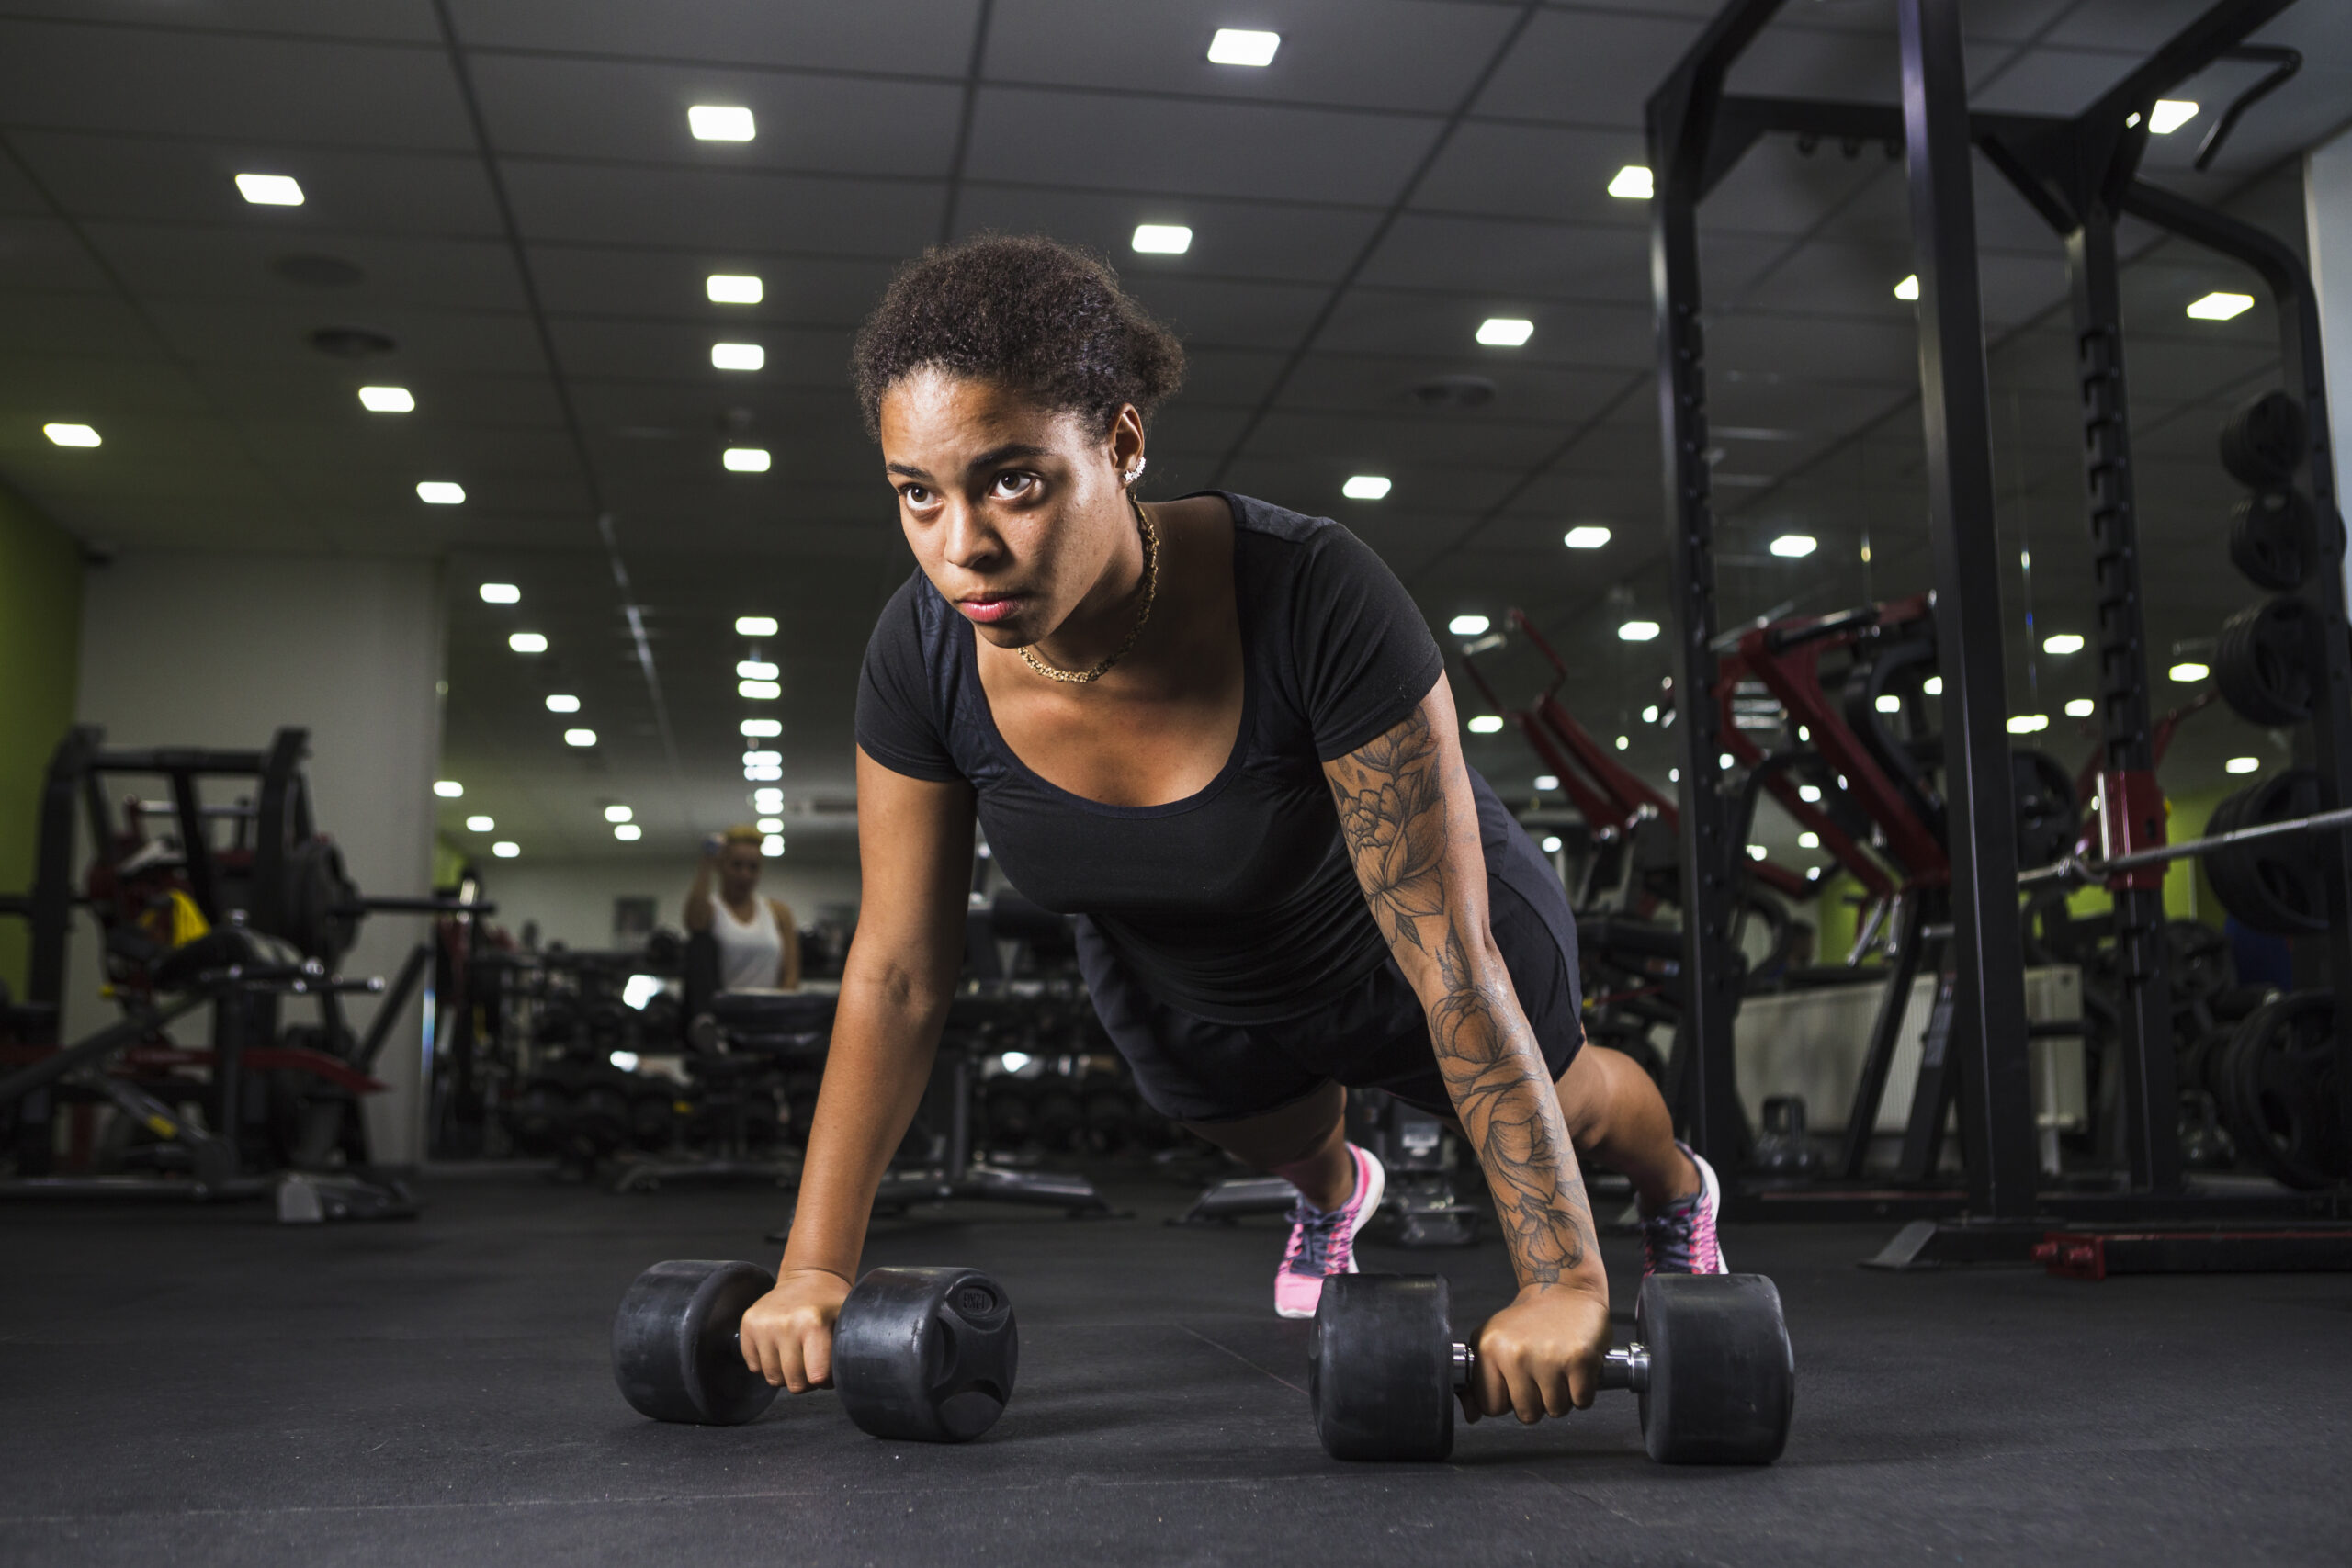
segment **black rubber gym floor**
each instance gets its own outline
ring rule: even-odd
[[[965,1262],[996,1272],[1014,1296],[1023,1331],[1021,1387],[996,1430],[965,1448],[881,1443],[851,1427],[827,1393],[785,1402],[743,1428],[667,1427],[638,1417],[613,1388],[606,1339],[613,1305],[640,1267],[664,1257],[753,1257],[772,1264],[779,1194],[743,1187],[620,1198],[509,1173],[425,1180],[426,1215],[413,1224],[280,1229],[258,1207],[196,1213],[83,1208],[6,1211],[6,1284],[0,1301],[0,1562],[14,1563],[982,1563],[1885,1562],[2330,1562],[2352,1559],[2352,1276],[2135,1279],[2081,1284],[2019,1269],[1888,1277],[1854,1267],[1893,1227],[1733,1228],[1724,1238],[1733,1265],[1773,1274],[1785,1298],[1800,1368],[1796,1427],[1785,1458],[1770,1470],[1667,1469],[1644,1459],[1632,1399],[1617,1393],[1566,1423],[1465,1428],[1447,1465],[1343,1466],[1320,1453],[1302,1392],[1305,1326],[1272,1316],[1269,1280],[1281,1236],[1270,1219],[1223,1231],[1167,1228],[1188,1192],[1136,1176],[1112,1190],[1137,1217],[1095,1224],[978,1206],[878,1226],[868,1262]],[[1465,1318],[1500,1303],[1509,1273],[1491,1241],[1465,1253],[1366,1251],[1367,1267],[1449,1273]],[[1605,1241],[1629,1313],[1636,1244]]]

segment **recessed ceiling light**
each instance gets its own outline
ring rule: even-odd
[[[1647,167],[1639,165],[1625,165],[1613,176],[1607,188],[1611,197],[1626,199],[1650,199],[1654,193],[1652,173]]]
[[[775,817],[762,817],[753,824],[757,829],[763,834],[782,832],[784,828],[783,818]]]
[[[515,584],[494,582],[485,582],[480,585],[478,592],[481,601],[488,604],[518,604],[520,597],[519,588]]]
[[[466,819],[466,827],[469,831],[483,832],[493,830],[495,826],[494,819],[487,815],[473,815]]]
[[[741,721],[738,731],[746,739],[773,739],[780,736],[782,728],[781,721],[770,718],[747,718]]]
[[[2224,766],[2230,774],[2244,774],[2257,772],[2260,766],[2259,759],[2255,757],[2238,757],[2228,760]]]
[[[747,767],[776,767],[781,765],[781,752],[772,750],[748,750],[741,753],[742,764]]]
[[[771,465],[771,456],[769,450],[761,448],[737,447],[726,449],[722,455],[723,465],[728,470],[737,472],[762,473],[768,471]]]
[[[452,780],[438,780],[434,786],[434,792],[436,796],[443,798],[461,798],[464,793],[464,787],[460,782]]]
[[[503,840],[493,843],[492,852],[497,858],[511,859],[518,857],[521,852],[518,844],[513,841]]]
[[[1556,853],[1563,846],[1563,840],[1556,835],[1547,835],[1541,842],[1541,849],[1547,853]]]
[[[2096,712],[2096,704],[2094,700],[2086,698],[2079,698],[2067,701],[2064,705],[2064,711],[2069,717],[2089,717]]]
[[[764,362],[764,348],[757,344],[717,343],[711,346],[710,360],[715,368],[731,371],[757,371],[763,368]]]
[[[762,851],[763,855],[769,857],[780,857],[786,852],[786,840],[779,834],[770,834],[763,839]]]
[[[734,623],[734,630],[738,635],[749,637],[763,637],[776,635],[779,624],[775,618],[763,615],[745,615],[738,617]]]
[[[420,500],[428,504],[442,505],[461,504],[467,497],[462,486],[454,481],[419,481],[414,489]]]
[[[2210,677],[2211,670],[2206,664],[2195,661],[2185,661],[2174,664],[2168,671],[2169,678],[2177,683],[2193,683],[2204,681]]]
[[[1375,501],[1385,498],[1392,490],[1392,480],[1386,477],[1373,475],[1355,475],[1347,479],[1342,487],[1342,494],[1347,499],[1363,501]]]
[[[2255,303],[2253,296],[2215,290],[2187,305],[2186,314],[2192,319],[2213,321],[2229,321],[2251,309]]]
[[[1798,534],[1790,534],[1775,537],[1768,547],[1773,556],[1788,558],[1799,558],[1811,555],[1817,547],[1817,541],[1814,536]]]
[[[1577,549],[1595,549],[1605,546],[1612,535],[1607,526],[1586,525],[1571,528],[1564,536],[1564,542],[1567,547]]]
[[[1559,781],[1556,775],[1544,774],[1536,777],[1533,781],[1533,788],[1539,792],[1556,791],[1559,787]]]
[[[642,836],[642,830],[639,826],[628,823],[620,823],[614,828],[614,836],[616,840],[631,842],[639,840]]]
[[[1941,696],[1943,689],[1943,683],[1940,675],[1930,675],[1922,682],[1922,690],[1924,694],[1931,696]]]
[[[1798,792],[1801,801],[1809,804],[1818,803],[1821,798],[1821,791],[1818,786],[1809,784],[1800,784]]]
[[[81,423],[52,423],[43,425],[44,434],[56,446],[76,447],[96,447],[102,444],[98,434],[92,426]]]
[[[406,388],[370,386],[358,389],[357,396],[364,408],[370,412],[399,413],[413,412],[416,401]]]
[[[1900,697],[1894,694],[1882,694],[1875,701],[1875,711],[1883,714],[1898,714],[1902,705]]]
[[[1810,831],[1800,832],[1797,842],[1800,848],[1811,850],[1820,848],[1820,841],[1817,833]]]
[[[1657,622],[1643,620],[1630,620],[1620,625],[1618,634],[1622,640],[1636,642],[1653,640],[1658,637],[1661,629]]]
[[[690,130],[696,140],[721,141],[751,141],[756,137],[753,111],[741,107],[698,105],[690,107],[688,112]]]
[[[1735,757],[1729,752],[1719,753],[1719,769],[1726,771],[1732,769],[1736,762]]]
[[[771,681],[744,680],[738,682],[739,696],[752,700],[774,700],[780,697],[780,683]]]
[[[1484,615],[1467,614],[1454,616],[1449,624],[1449,631],[1454,635],[1473,637],[1482,635],[1488,630],[1490,624],[1489,618]]]
[[[2037,732],[2047,728],[2050,721],[2047,715],[2035,714],[2011,716],[2007,723],[2007,732],[2014,734],[2025,734]]]
[[[1630,737],[1625,735],[1621,735],[1616,738],[1616,749],[1622,750],[1629,750],[1630,745]]]
[[[2068,655],[2080,651],[2085,645],[2085,639],[2080,634],[2060,633],[2046,637],[2042,645],[2044,652],[2052,655]]]
[[[747,275],[709,275],[707,278],[707,295],[711,302],[735,304],[759,304],[763,299],[763,286],[761,276]]]
[[[777,678],[780,670],[776,664],[765,660],[747,660],[737,662],[735,672],[740,678],[756,680],[773,680]]]
[[[754,791],[752,797],[755,812],[771,813],[780,812],[784,807],[784,797],[782,790],[770,788]]]
[[[2148,118],[2149,130],[2154,135],[2169,135],[2196,117],[2200,107],[2196,101],[2160,99],[2154,104]]]
[[[1751,843],[1747,846],[1747,852],[1751,860],[1760,862],[1768,858],[1769,852],[1764,845]]]
[[[532,632],[516,632],[510,635],[507,640],[511,651],[526,654],[537,654],[546,652],[549,640],[542,634]]]
[[[547,710],[552,713],[562,714],[578,713],[581,708],[581,701],[575,694],[555,694],[546,696],[545,704]]]
[[[606,821],[612,823],[626,823],[633,818],[633,810],[630,807],[621,804],[613,804],[605,807],[604,815]]]
[[[1252,67],[1266,67],[1274,59],[1280,44],[1280,35],[1274,32],[1220,28],[1215,33],[1207,51],[1207,60],[1214,63]]]
[[[1181,254],[1188,253],[1193,231],[1189,227],[1177,225],[1142,224],[1136,228],[1131,238],[1131,249],[1139,254]]]
[[[1469,717],[1466,727],[1471,733],[1483,735],[1499,732],[1504,728],[1504,721],[1499,715],[1479,715]]]
[[[304,203],[304,195],[297,180],[292,176],[261,174],[240,174],[235,176],[236,186],[246,202],[256,205],[300,206]]]
[[[747,765],[744,769],[744,776],[747,782],[758,783],[780,780],[782,773],[780,765],[769,765],[754,766]]]
[[[1894,287],[1894,295],[1899,301],[1917,301],[1920,297],[1920,287],[1918,278],[1916,274],[1907,276]]]
[[[1476,341],[1481,344],[1494,346],[1521,346],[1531,339],[1533,329],[1532,321],[1512,318],[1489,318],[1482,322],[1476,333]]]
[[[566,729],[563,738],[566,745],[577,748],[594,747],[597,739],[595,730],[584,728]]]

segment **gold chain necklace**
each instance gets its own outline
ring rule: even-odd
[[[1023,661],[1035,671],[1051,680],[1067,683],[1089,683],[1097,680],[1114,667],[1136,645],[1150,617],[1156,597],[1158,564],[1158,539],[1155,525],[1131,491],[1127,496],[1139,525],[1145,558],[1145,594],[1141,610],[1134,625],[1121,644],[1102,660],[1084,671],[1064,670],[1040,660],[1026,645],[1016,649]]]

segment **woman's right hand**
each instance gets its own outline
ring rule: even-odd
[[[763,1375],[769,1385],[783,1387],[797,1394],[831,1383],[832,1329],[852,1284],[843,1277],[820,1269],[785,1269],[775,1287],[747,1308],[739,1328],[739,1344],[748,1368]]]

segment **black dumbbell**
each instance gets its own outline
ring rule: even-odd
[[[1776,1287],[1763,1275],[1655,1275],[1645,1280],[1636,1303],[1637,1343],[1606,1352],[1600,1386],[1636,1393],[1648,1456],[1668,1463],[1769,1464],[1782,1452],[1794,1404],[1794,1362]],[[1442,1461],[1452,1452],[1455,1396],[1470,1386],[1476,1367],[1476,1350],[1452,1338],[1447,1281],[1440,1277],[1360,1274],[1334,1276],[1324,1284],[1309,1342],[1309,1389],[1318,1435],[1327,1452],[1339,1459]]]
[[[879,1268],[860,1279],[844,1302],[833,1332],[832,1383],[853,1422],[876,1438],[941,1442],[966,1442],[992,1427],[1012,1393],[1017,1363],[1017,1330],[1010,1300],[1000,1284],[976,1270],[956,1268]],[[639,1277],[623,1299],[612,1329],[615,1375],[625,1399],[639,1412],[657,1420],[715,1425],[742,1424],[763,1413],[778,1391],[745,1365],[737,1338],[744,1311],[776,1284],[773,1273],[749,1261],[675,1260],[656,1264]]]

